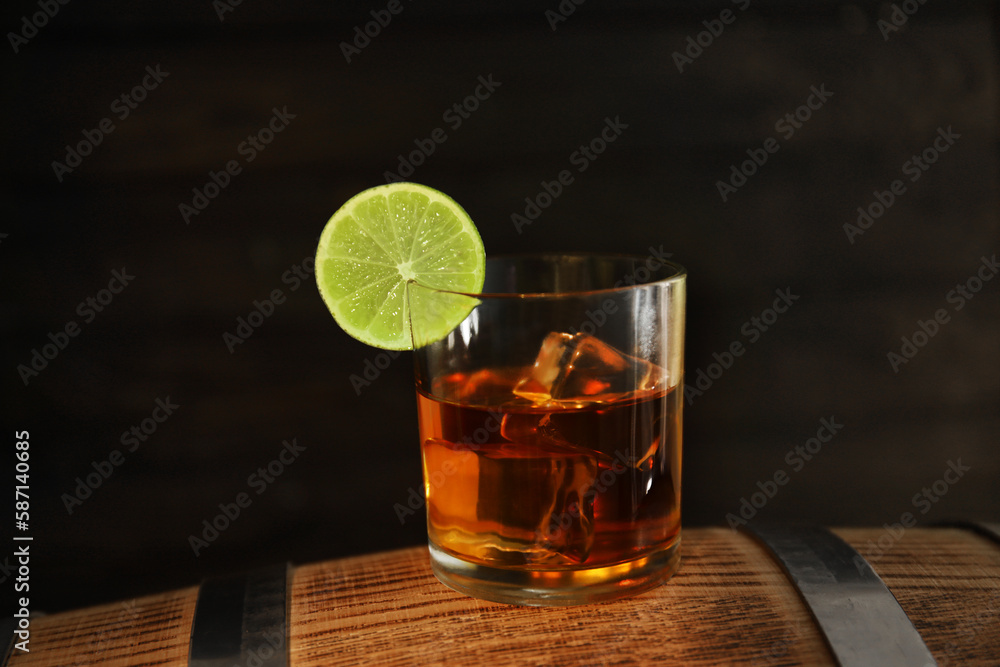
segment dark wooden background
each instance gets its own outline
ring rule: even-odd
[[[375,184],[438,126],[449,136],[410,178],[452,194],[476,220],[489,254],[526,250],[602,250],[638,253],[661,247],[689,269],[688,380],[737,340],[747,351],[685,410],[684,498],[685,525],[719,524],[779,469],[791,478],[752,520],[799,520],[838,525],[882,525],[912,511],[921,525],[952,516],[999,519],[1000,280],[991,281],[959,312],[945,296],[998,250],[998,55],[995,6],[987,2],[928,2],[886,41],[876,22],[891,17],[888,3],[754,1],[744,13],[730,2],[584,3],[553,31],[545,14],[559,3],[506,3],[503,8],[402,1],[403,10],[348,64],[339,46],[386,4],[243,1],[220,21],[210,0],[167,3],[70,2],[18,50],[5,53],[3,220],[0,241],[5,381],[3,471],[13,470],[13,431],[31,431],[32,608],[51,611],[188,585],[206,576],[284,560],[300,563],[421,543],[426,537],[421,513],[401,524],[393,507],[421,485],[411,358],[404,353],[357,395],[349,377],[383,357],[339,331],[310,282],[293,292],[281,276],[313,253],[323,223],[350,195]],[[533,224],[517,233],[510,219],[598,133],[609,116],[629,127]],[[902,174],[902,164],[950,126],[961,138],[852,245],[842,227]],[[70,515],[61,497],[120,445],[121,435],[167,397],[181,407]],[[771,136],[782,147],[725,203],[715,183]],[[942,307],[952,318],[907,365],[894,372],[886,355]],[[671,56],[728,6],[738,18],[681,74]],[[254,502],[196,558],[188,538],[244,490]],[[244,170],[188,225],[177,208],[234,158]],[[16,369],[71,320],[83,329],[26,387]],[[288,299],[231,354],[221,338],[276,288]],[[107,116],[117,127],[60,183],[51,165]],[[803,469],[794,472],[784,457],[831,417],[845,426]],[[124,266],[136,279],[88,324],[75,309]],[[246,480],[294,438],[307,449],[259,496]],[[296,116],[251,164],[237,151],[240,143],[267,123],[275,106]],[[779,287],[801,298],[752,345],[740,328],[771,304]],[[158,64],[169,76],[123,121],[110,105]],[[834,95],[787,141],[774,123],[805,102],[813,85]],[[922,515],[912,499],[959,459],[971,469]],[[441,115],[474,91],[481,75],[501,84],[456,130]],[[38,5],[19,0],[4,7],[3,32],[16,30]]]

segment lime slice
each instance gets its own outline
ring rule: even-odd
[[[402,350],[413,348],[409,318],[408,284],[416,283],[431,289],[422,291],[414,312],[414,330],[419,328],[421,344],[443,337],[462,321],[476,302],[474,298],[442,295],[435,299],[436,290],[475,293],[482,289],[485,271],[485,253],[480,236],[469,216],[455,201],[437,190],[419,184],[401,182],[374,187],[354,196],[331,217],[321,234],[316,257],[316,276],[320,294],[340,327],[353,337],[369,345],[385,349]]]

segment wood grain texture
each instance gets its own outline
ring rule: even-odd
[[[193,621],[198,588],[192,588],[33,619],[31,627],[30,653],[15,651],[8,663],[10,667],[81,667],[89,665],[100,665],[110,667],[134,667],[147,666],[182,667],[187,665],[190,632]]]
[[[871,565],[897,599],[940,664],[1000,664],[1000,548],[988,539],[962,529],[942,529],[909,530],[897,542],[885,529],[842,529],[834,531],[868,559]]]
[[[471,599],[441,586],[430,572],[426,548],[401,550],[370,558],[355,558],[303,567],[296,572],[293,588],[291,663],[297,666],[366,663],[388,665],[433,664],[554,665],[608,665],[674,663],[703,664],[749,660],[762,651],[780,650],[785,661],[828,665],[832,661],[806,609],[778,567],[754,541],[725,529],[687,530],[682,545],[682,567],[670,584],[630,599],[585,607],[523,608]]]
[[[832,658],[806,607],[771,557],[751,538],[722,528],[685,530],[680,571],[667,585],[631,599],[593,606],[562,608],[519,608],[467,598],[440,585],[431,574],[424,547],[299,567],[293,584],[291,662],[295,667],[340,664],[640,665],[647,664],[833,664]],[[941,664],[995,664],[1000,648],[1000,547],[968,532],[948,529],[911,529],[874,559],[875,570],[883,577]],[[844,529],[836,532],[859,550],[885,536],[882,529]]]
[[[375,664],[386,667],[398,665],[603,665],[692,664],[822,665],[834,662],[805,604],[770,555],[750,537],[722,528],[684,530],[681,569],[668,584],[630,599],[582,607],[526,608],[487,602],[463,596],[440,584],[430,570],[426,546],[304,565],[295,569],[291,588],[289,662],[292,667]],[[913,528],[897,539],[882,528],[847,528],[834,531],[866,556],[902,606],[941,665],[994,665],[1000,653],[1000,546],[965,530]],[[89,665],[132,667],[143,665],[185,665],[197,591],[192,589],[40,618],[32,623],[31,654],[15,653],[10,667]]]

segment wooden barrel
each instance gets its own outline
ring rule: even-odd
[[[809,606],[772,553],[751,536],[722,528],[685,529],[680,570],[668,584],[633,598],[603,604],[572,607],[516,607],[473,599],[446,589],[431,573],[426,546],[306,565],[289,570],[287,607],[288,635],[273,641],[278,658],[295,667],[342,665],[478,665],[787,664],[837,664]],[[990,539],[960,528],[913,528],[896,535],[885,529],[847,528],[832,531],[864,556],[897,600],[939,665],[1000,664],[1000,546]],[[29,654],[15,650],[9,657],[10,667],[86,665],[135,666],[144,665],[187,666],[199,587],[33,619]],[[267,654],[230,662],[224,664],[263,665]]]

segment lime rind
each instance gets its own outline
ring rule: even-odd
[[[339,325],[350,335],[367,344],[386,349],[413,349],[416,334],[419,346],[441,338],[463,321],[478,301],[462,293],[478,293],[482,288],[485,272],[485,256],[480,235],[466,212],[452,199],[434,189],[414,183],[395,183],[372,188],[353,197],[330,218],[320,237],[316,259],[316,276],[320,294]],[[428,287],[413,296],[413,285]]]

